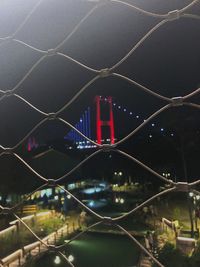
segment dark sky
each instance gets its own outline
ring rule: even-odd
[[[158,93],[169,97],[185,95],[200,87],[200,20],[188,18],[182,18],[165,24],[156,31],[126,60],[114,71],[126,76]],[[118,3],[108,3],[95,10],[72,36],[60,47],[59,51],[88,66],[97,69],[111,67],[127,54],[138,41],[153,27],[158,23],[160,19],[147,16]],[[200,136],[200,122],[199,109],[188,107],[181,107],[171,109],[161,114],[154,120],[156,127],[152,129],[151,124],[147,125],[121,148],[159,172],[165,169],[169,171],[181,181],[185,179],[183,169],[183,161],[181,157],[181,148],[185,150],[184,154],[187,165],[188,176],[191,181],[199,178]],[[19,87],[15,92],[44,112],[55,112],[65,104],[89,81],[97,74],[83,68],[67,59],[57,55],[45,58]],[[69,107],[60,116],[72,123],[76,123],[87,106],[94,107],[94,96],[99,95],[111,95],[116,103],[136,115],[140,115],[141,120],[132,119],[124,113],[114,110],[114,114],[116,135],[119,139],[125,136],[147,117],[166,103],[142,91],[136,86],[113,76],[97,80]],[[46,50],[56,47],[66,36],[70,34],[83,17],[96,5],[96,1],[72,0],[43,0],[24,26],[17,32],[15,39],[22,41],[38,49]],[[13,146],[41,120],[42,116],[12,95],[0,101],[0,144],[7,147]],[[11,90],[43,55],[36,51],[15,41],[4,42],[0,40],[0,90]],[[113,170],[125,168],[126,172],[135,175],[141,171],[137,177],[150,178],[149,172],[143,173],[143,169],[120,155],[113,153],[111,158],[109,154],[103,153],[86,163],[84,168],[86,177],[101,178],[103,172],[112,174]],[[38,0],[1,0],[0,5],[0,37],[12,35],[18,28]],[[163,14],[176,9],[180,9],[189,4],[192,0],[125,0],[148,11]],[[54,139],[62,138],[70,130],[60,122],[49,121],[37,129],[33,134],[37,139],[44,143]],[[24,166],[11,156],[5,155],[0,159],[1,176],[7,177],[4,171],[15,170],[21,176],[21,170],[25,170]],[[200,2],[186,12],[200,15]],[[200,96],[195,95],[190,101],[200,104]],[[164,133],[159,132],[161,127],[165,129]],[[152,139],[148,138],[150,134],[154,135]],[[92,151],[85,151],[89,155]],[[72,152],[78,154],[80,151]]]
[[[182,18],[177,20],[167,23],[149,37],[142,46],[114,71],[128,77],[148,87],[154,91],[170,97],[187,94],[200,86],[200,21],[189,18]],[[120,60],[160,19],[149,17],[120,4],[114,3],[110,3],[100,7],[84,22],[76,33],[61,47],[60,51],[89,66],[98,69],[110,67]],[[46,112],[56,111],[66,103],[85,84],[96,75],[95,74],[60,56],[53,56],[45,59],[21,85],[16,92],[37,107]],[[17,34],[15,38],[35,47],[46,50],[55,47],[72,31],[77,24],[96,3],[74,0],[44,0],[28,21]],[[138,88],[121,79],[114,77],[108,77],[97,81],[86,90],[61,116],[74,124],[86,107],[94,105],[93,100],[96,94],[112,95],[115,101],[123,105],[136,114],[140,114],[145,118],[165,103],[145,93]],[[9,97],[0,102],[0,139],[2,145],[11,146],[21,139],[41,118],[39,114],[14,97]],[[41,54],[16,42],[11,41],[0,45],[0,90],[12,89],[37,60],[41,57]],[[36,2],[35,0],[9,0],[0,2],[0,37],[8,36],[13,33]],[[192,1],[186,0],[138,0],[134,1],[126,1],[151,12],[164,13],[176,9],[180,9]],[[36,133],[43,139],[58,137],[61,138],[68,129],[60,123],[50,122],[42,126]],[[198,118],[195,122],[195,127],[199,128],[199,111],[190,108],[182,109],[183,118],[188,116]],[[128,123],[120,128],[123,129],[122,137],[136,126]],[[186,13],[200,14],[200,4],[198,3]],[[166,119],[164,115],[158,118],[161,124],[165,124]],[[119,116],[116,120],[119,126],[125,120]],[[200,97],[196,96],[192,101],[199,103]],[[170,112],[169,117],[174,115]]]

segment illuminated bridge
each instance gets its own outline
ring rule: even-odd
[[[129,108],[122,104],[114,100],[113,96],[96,96],[94,100],[95,105],[88,106],[82,113],[78,121],[73,124],[74,127],[83,134],[92,140],[93,140],[99,144],[113,144],[117,141],[118,137],[116,131],[118,127],[116,125],[120,119],[120,123],[128,119],[129,124],[136,127],[142,123],[145,119],[144,115],[135,112]],[[87,140],[76,131],[72,128],[64,137],[64,139],[69,141],[74,145],[67,147],[70,149],[75,148],[82,149],[95,148],[96,145]],[[149,126],[148,132],[146,134],[146,138],[153,138],[155,132],[172,137],[175,135],[172,131],[167,131],[163,126],[156,122],[152,122]],[[29,152],[39,146],[34,136],[30,136],[28,140],[27,148]]]
[[[117,139],[115,129],[116,129],[115,125],[120,116],[123,121],[123,116],[127,116],[129,120],[133,120],[136,122],[133,124],[138,124],[146,120],[145,119],[144,116],[135,113],[124,105],[121,104],[114,101],[112,96],[95,96],[95,106],[96,108],[94,114],[92,112],[92,107],[87,107],[80,117],[77,123],[73,126],[90,139],[95,140],[99,144],[114,144]],[[73,141],[76,145],[78,149],[96,148],[96,146],[88,141],[74,130],[73,129],[67,133],[64,139]],[[157,128],[156,130],[161,133],[165,133],[165,129],[160,125],[156,123],[152,122],[150,126],[152,128]],[[148,138],[153,138],[153,134],[149,128]],[[175,134],[171,132],[169,134],[172,138]]]

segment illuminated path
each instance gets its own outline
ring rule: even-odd
[[[0,266],[4,266],[15,267],[24,265],[26,261],[26,257],[30,255],[31,257],[35,257],[38,256],[48,250],[47,246],[46,246],[39,241],[37,241],[33,243],[26,246],[21,249],[18,250],[6,257],[0,260]],[[79,228],[78,218],[77,215],[72,215],[74,216],[70,216],[69,220],[67,221],[68,225],[66,225],[55,232],[52,233],[46,237],[41,240],[45,243],[49,245],[53,245],[57,243],[61,237],[66,236],[72,233]]]

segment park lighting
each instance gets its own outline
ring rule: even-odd
[[[73,255],[69,255],[68,260],[69,262],[73,262],[74,260],[74,256]]]
[[[89,202],[89,206],[92,207],[94,206],[94,201],[93,200]]]
[[[171,176],[171,174],[169,173],[162,173],[162,176],[166,177],[166,178]]]
[[[54,262],[56,264],[60,264],[61,262],[61,260],[59,256],[56,256]]]
[[[120,200],[121,205],[122,204],[124,204],[124,199],[122,197]]]
[[[71,199],[71,195],[68,194],[67,197],[67,199]]]
[[[123,172],[122,174],[122,171],[117,172],[116,170],[114,173],[114,175],[117,175],[122,176]]]
[[[200,195],[196,195],[196,199],[199,200],[200,199]]]
[[[53,198],[56,200],[58,200],[58,196],[57,195]]]
[[[119,203],[119,199],[117,197],[115,200],[116,203]]]
[[[189,192],[189,196],[192,197],[194,196],[194,193],[193,192]]]

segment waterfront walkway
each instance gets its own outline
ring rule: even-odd
[[[79,229],[79,225],[78,222],[77,217],[73,216],[67,220],[66,225],[42,239],[43,243],[39,241],[37,241],[24,247],[23,248],[18,250],[6,257],[0,260],[0,266],[3,267],[7,266],[12,267],[16,267],[23,266],[28,258],[31,257],[36,257],[45,252],[49,249],[47,245],[54,245],[63,237],[73,233],[74,232]]]

